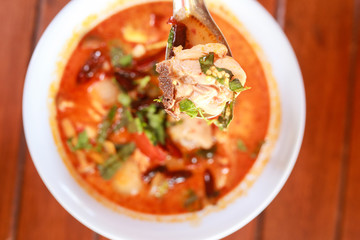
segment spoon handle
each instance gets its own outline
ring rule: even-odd
[[[196,11],[200,11],[199,10],[203,11],[207,11],[207,9],[204,0],[173,0],[173,16],[178,16],[176,15],[180,12],[184,12],[188,15]]]

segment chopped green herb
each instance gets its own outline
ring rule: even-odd
[[[128,54],[130,55],[125,55],[121,57],[120,57],[119,61],[119,65],[122,67],[126,67],[131,65],[132,63],[132,59],[133,61],[132,55]]]
[[[89,143],[89,139],[86,131],[85,130],[79,134],[78,137],[78,141],[76,147],[78,149],[89,149],[91,148],[91,144]]]
[[[73,145],[72,140],[72,138],[68,139],[67,142],[68,145],[71,151],[84,150],[88,150],[92,148],[92,145],[90,144],[88,136],[86,131],[85,130],[80,133],[79,134],[78,136],[76,145]]]
[[[115,127],[114,129],[120,129],[125,126],[130,133],[144,133],[146,135],[153,145],[157,145],[158,143],[165,144],[165,135],[166,115],[165,111],[161,108],[156,106],[156,104],[150,104],[149,106],[145,107],[140,110],[136,112],[135,117],[133,115],[128,107],[124,108],[123,109],[121,120]]]
[[[124,144],[120,144],[116,145],[117,153],[118,156],[120,160],[124,161],[128,159],[127,158],[131,156],[131,154],[135,151],[136,147],[135,143],[131,142],[131,143]]]
[[[232,72],[229,70],[225,68],[221,68],[217,67],[214,65],[214,54],[213,52],[209,53],[209,54],[199,58],[199,61],[202,72],[208,75],[208,70],[212,70],[215,71],[215,69],[217,70],[219,72],[224,72],[229,74],[229,77],[223,76],[224,77],[213,76],[218,82],[224,85],[225,84],[225,80],[228,79],[227,81],[228,81],[234,76]],[[216,67],[213,70],[212,67]]]
[[[192,101],[188,99],[183,99],[185,100],[180,101],[179,105],[180,107],[180,111],[185,113],[191,117],[192,118],[198,116],[199,112],[198,108],[196,106]]]
[[[224,71],[230,75],[229,79],[233,79],[231,78],[235,75],[231,72],[233,71],[228,70],[230,69],[216,67],[216,69],[220,72]]]
[[[106,180],[110,180],[122,165],[124,161],[126,161],[128,157],[132,156],[131,155],[134,151],[136,147],[137,146],[133,143],[129,143],[127,144],[117,145],[117,152],[116,154],[111,156],[102,164],[98,165],[98,168],[101,176]]]
[[[113,121],[115,117],[117,109],[117,106],[113,106],[109,111],[107,116],[106,119],[110,121]]]
[[[185,113],[192,118],[194,118],[198,116],[202,118],[204,120],[210,125],[210,124],[214,123],[215,120],[210,120],[205,117],[202,109],[196,107],[196,105],[189,99],[185,99],[181,101],[180,101],[179,105],[180,107],[180,111]]]
[[[170,31],[168,38],[167,44],[166,53],[167,58],[169,58],[171,52],[173,47],[174,38],[175,34],[175,27],[173,26]]]
[[[155,104],[152,104],[145,108],[144,108],[139,112],[138,113],[138,117],[141,121],[145,135],[149,138],[153,145],[157,145],[159,143],[164,144],[165,142],[165,132],[166,114],[164,110],[157,107],[156,106]]]
[[[136,118],[133,117],[131,111],[127,108],[125,109],[123,109],[123,113],[121,121],[123,121],[124,126],[125,126],[130,133],[140,133],[142,132],[142,128],[140,129],[138,124],[135,122],[140,120],[137,120],[135,121]]]
[[[113,121],[116,114],[117,108],[117,106],[113,106],[108,113],[107,116],[102,123],[99,130],[97,140],[98,144],[102,144],[106,139],[108,135],[110,127],[111,127]]]
[[[184,202],[184,207],[190,211],[195,211],[199,209],[201,209],[201,203],[199,198],[195,192],[191,189],[187,190]]]
[[[214,53],[213,52],[209,53],[209,54],[199,58],[199,61],[202,72],[206,74],[207,70],[209,70],[214,64]]]
[[[155,99],[152,101],[162,103],[163,99],[163,96],[160,97]]]
[[[246,152],[247,150],[247,148],[243,141],[240,139],[238,139],[237,144],[238,151],[239,150],[243,152]]]
[[[109,157],[103,164],[99,165],[98,166],[99,171],[102,178],[106,180],[110,180],[121,166],[122,164],[123,163],[119,161],[117,155],[113,155]]]
[[[215,123],[221,130],[227,129],[228,125],[229,125],[233,118],[233,109],[234,101],[231,102],[226,104],[223,111]]]
[[[73,153],[74,151],[75,153],[76,149],[73,144],[72,142],[73,138],[69,138],[69,140],[68,138],[66,142],[69,148]]]
[[[231,90],[235,92],[240,92],[250,89],[250,87],[245,87],[241,84],[240,80],[236,78],[237,79],[232,80],[229,84],[230,91]]]
[[[265,140],[263,140],[259,142],[254,150],[251,154],[252,159],[253,158],[256,158],[260,152],[260,151],[262,147],[265,143]]]
[[[156,70],[156,68],[157,62],[154,62],[152,69],[152,73],[154,76],[158,76],[159,74]]]
[[[138,89],[140,90],[144,90],[147,85],[151,79],[151,77],[150,76],[146,76],[140,79],[135,80],[136,84],[138,85]]]
[[[132,56],[130,55],[125,55],[123,51],[120,47],[111,47],[110,52],[111,62],[114,67],[126,67],[131,65],[132,63]]]
[[[229,74],[229,77],[224,76],[219,78],[220,77],[215,77],[216,80],[220,83],[224,85],[229,82],[232,77],[234,76],[232,72],[229,70],[224,68],[220,68],[216,67],[216,70],[219,72],[225,71],[224,72]],[[226,79],[226,83],[225,81]]]
[[[127,93],[121,92],[118,96],[118,100],[122,105],[124,107],[129,107],[131,103],[131,99],[129,95]]]

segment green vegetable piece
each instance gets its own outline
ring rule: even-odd
[[[137,129],[135,130],[137,133],[141,133],[145,130],[143,130],[143,125],[140,119],[141,118],[134,118],[134,129]]]
[[[143,128],[145,134],[152,143],[153,145],[157,145],[158,143],[165,144],[165,139],[166,135],[165,133],[166,115],[165,111],[162,109],[158,109],[156,105],[152,104],[147,107],[141,110],[139,114],[139,118],[142,122]],[[146,119],[147,121],[144,120]]]
[[[220,72],[224,71],[230,75],[229,79],[232,79],[233,75],[234,76],[232,72],[233,71],[231,71],[228,69],[224,68],[220,68],[216,67],[216,69]]]
[[[122,164],[123,163],[119,161],[117,155],[113,155],[109,157],[103,164],[99,165],[98,166],[99,171],[102,178],[106,180],[110,180],[115,174],[121,166]]]
[[[230,91],[231,90],[235,92],[240,92],[250,89],[250,87],[245,87],[241,84],[240,80],[236,78],[237,79],[232,80],[229,84]]]
[[[226,104],[223,111],[219,117],[218,118],[216,122],[215,122],[218,127],[222,130],[223,130],[227,129],[228,125],[229,125],[233,118],[233,109],[234,101],[231,102]]]
[[[128,130],[131,133],[141,133],[141,132],[138,128],[137,124],[135,123],[134,118],[132,115],[132,114],[128,108],[127,108],[123,110],[123,117],[121,121],[123,121],[124,125]]]
[[[88,150],[92,148],[92,145],[90,144],[88,136],[86,131],[85,130],[80,133],[79,134],[77,140],[77,144],[74,146],[72,142],[72,138],[68,139],[67,142],[68,147],[69,145],[70,150],[74,152],[74,151],[81,150]]]
[[[150,76],[146,76],[140,79],[138,79],[135,81],[138,86],[139,91],[140,90],[144,90],[148,83],[150,82],[151,78]]]
[[[69,140],[68,138],[66,142],[69,148],[73,153],[74,151],[75,153],[76,149],[72,142],[73,138],[69,138]]]
[[[160,97],[155,99],[152,101],[162,103],[163,99],[163,96]]]
[[[133,143],[129,143],[127,144],[117,145],[117,152],[116,154],[111,156],[102,164],[98,165],[98,168],[101,176],[106,180],[110,180],[115,174],[122,165],[124,161],[126,161],[131,155],[134,151],[136,149],[136,145]]]
[[[261,140],[257,145],[253,152],[251,153],[251,157],[254,158],[256,158],[260,152],[260,151],[262,147],[265,143],[265,140]]]
[[[201,203],[199,198],[195,192],[191,189],[189,189],[188,191],[187,189],[186,196],[184,202],[184,206],[187,210],[191,211],[195,211],[199,209],[201,209]]]
[[[140,110],[136,112],[136,116],[133,115],[128,107],[126,107],[123,109],[121,121],[114,129],[119,129],[125,126],[130,133],[144,133],[154,146],[158,144],[158,143],[165,144],[165,140],[166,134],[165,130],[166,120],[166,114],[164,110],[155,104],[150,104],[149,106],[145,107]]]
[[[89,139],[86,131],[85,130],[79,134],[78,137],[78,141],[76,147],[78,149],[89,149],[93,146],[89,143]]]
[[[173,47],[173,43],[175,34],[175,27],[173,26],[170,31],[168,38],[166,52],[166,56],[168,56],[169,57]]]
[[[130,55],[125,55],[119,58],[119,65],[122,67],[127,67],[131,65],[133,60],[132,55],[128,54]]]
[[[132,56],[130,55],[125,55],[123,51],[120,47],[111,47],[110,50],[110,54],[111,62],[114,67],[126,67],[131,65],[132,63]]]
[[[107,116],[104,121],[103,121],[99,130],[97,140],[98,144],[102,144],[106,139],[108,135],[109,130],[115,117],[117,109],[117,106],[113,106],[108,113]]]
[[[239,150],[243,152],[246,152],[247,150],[247,148],[244,142],[240,139],[238,139],[237,144],[238,151]]]
[[[113,121],[115,117],[117,109],[117,106],[113,106],[109,111],[107,116],[106,119],[110,121]]]
[[[127,160],[127,158],[131,156],[134,151],[135,151],[136,147],[135,143],[131,142],[130,143],[124,144],[120,144],[116,146],[117,150],[117,154],[120,160],[123,161]]]
[[[191,117],[192,118],[196,118],[194,117],[198,116],[199,112],[198,108],[196,106],[192,101],[188,99],[183,99],[185,100],[180,101],[179,105],[180,107],[180,111],[185,113]]]
[[[234,76],[232,72],[229,70],[224,68],[220,68],[216,67],[217,71],[221,72],[224,71],[230,75],[229,78],[229,80]],[[225,78],[225,76],[221,78],[217,77],[216,76],[216,80],[220,83],[224,85],[225,83],[226,76]]]
[[[155,61],[152,67],[152,74],[155,76],[159,76],[159,74],[156,70],[157,61],[156,63]]]
[[[123,105],[121,106],[128,107],[130,106],[132,100],[131,99],[129,95],[123,92],[121,92],[118,96],[118,101]]]
[[[209,70],[214,64],[214,53],[213,52],[209,53],[209,54],[199,58],[199,61],[202,72],[206,74],[207,70]]]

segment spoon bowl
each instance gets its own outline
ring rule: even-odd
[[[232,57],[231,51],[225,38],[221,31],[214,21],[209,12],[204,1],[205,0],[173,0],[173,17],[175,28],[174,43],[179,42],[176,38],[180,38],[185,39],[185,43],[183,43],[183,48],[186,49],[199,44],[214,43],[220,43],[226,46],[228,50],[228,55]],[[166,53],[166,59],[171,57],[170,53]],[[177,28],[176,25],[181,25],[186,27],[184,28]],[[171,47],[177,46],[177,43]]]

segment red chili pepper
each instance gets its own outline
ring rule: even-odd
[[[168,153],[159,146],[154,146],[146,136],[145,134],[134,134],[134,140],[139,150],[148,157],[149,157],[151,161],[156,162],[161,162],[165,161],[167,154]]]

